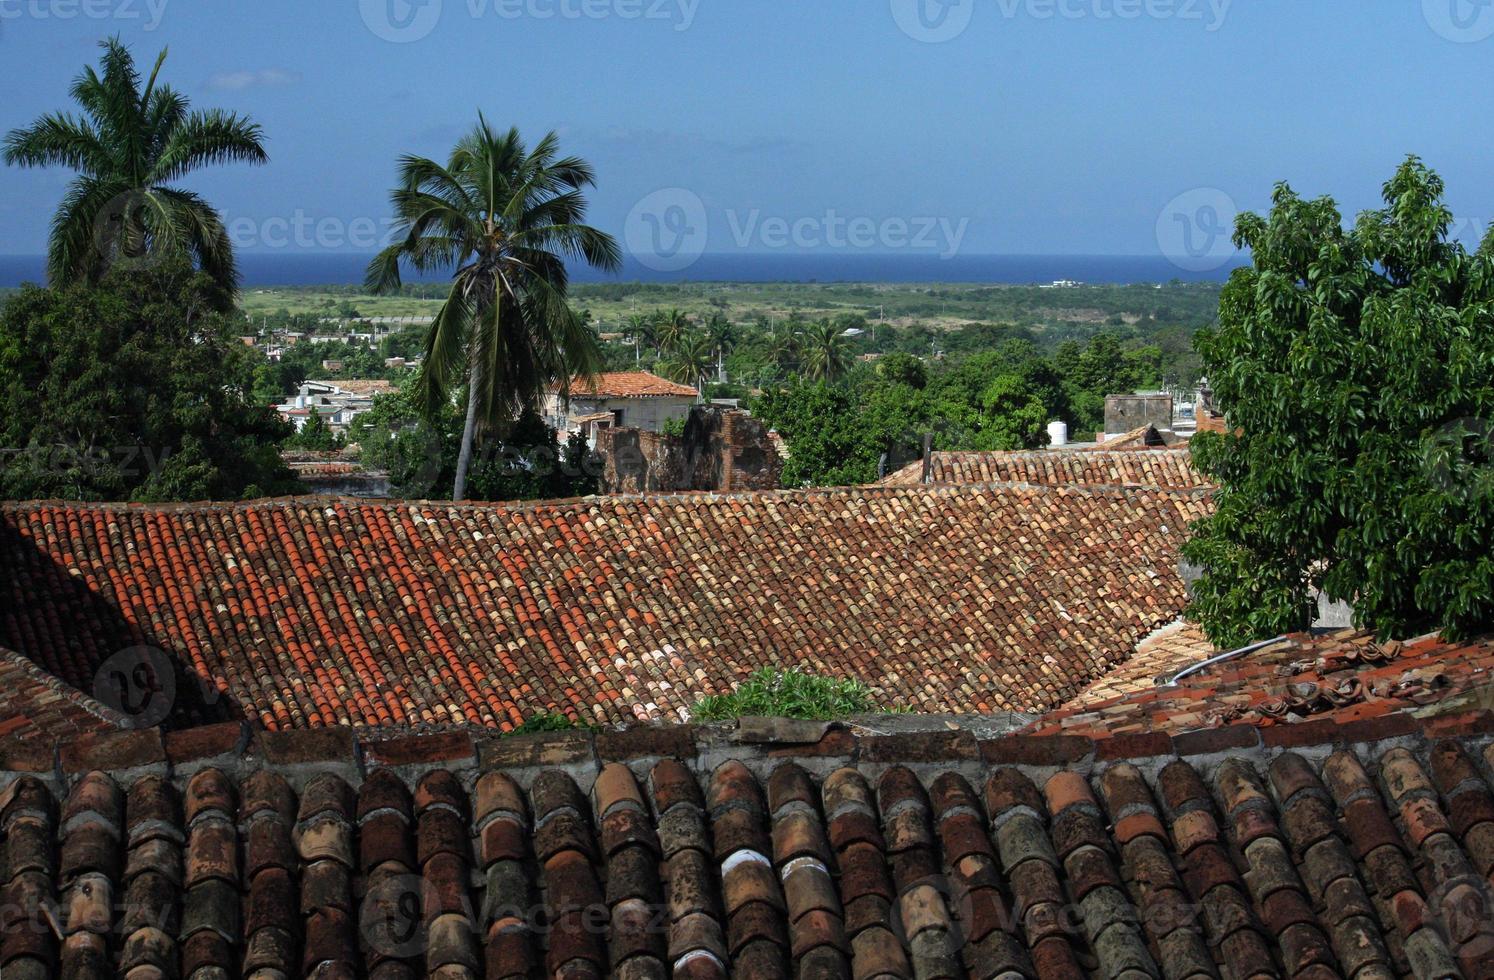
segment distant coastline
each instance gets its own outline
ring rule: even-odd
[[[946,260],[930,255],[850,253],[706,253],[686,271],[661,274],[631,258],[626,260],[621,275],[612,278],[579,271],[575,281],[583,283],[611,281],[631,282],[964,283],[1003,285],[1046,284],[1061,280],[1105,284],[1225,281],[1233,268],[1246,262],[1244,257],[1216,271],[1186,272],[1163,256],[1003,255],[957,256]],[[358,253],[239,253],[245,287],[339,285],[361,283],[370,256]],[[0,256],[0,288],[44,279],[45,259],[41,256]]]

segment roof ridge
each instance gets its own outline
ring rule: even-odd
[[[1110,496],[1140,492],[1168,496],[1195,498],[1213,493],[1214,487],[1171,487],[1142,484],[1046,484],[1027,481],[988,481],[964,483],[939,483],[904,486],[879,484],[833,487],[782,488],[777,490],[691,491],[603,495],[543,500],[492,501],[451,501],[429,499],[366,498],[347,496],[304,495],[236,501],[203,501],[155,503],[112,501],[90,502],[58,498],[23,501],[0,501],[0,513],[17,513],[52,507],[123,512],[187,513],[229,509],[248,510],[298,504],[348,504],[359,507],[392,509],[429,507],[442,509],[527,511],[632,502],[668,503],[724,500],[803,499],[858,494],[884,496],[924,494],[946,496],[962,495],[982,490],[1021,490],[1043,495]]]

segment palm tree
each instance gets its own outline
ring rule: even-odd
[[[83,110],[82,118],[63,112],[42,116],[28,128],[11,131],[4,139],[4,162],[23,167],[68,166],[77,172],[52,223],[47,270],[52,284],[97,283],[112,266],[135,264],[173,254],[188,255],[230,295],[239,285],[232,246],[219,213],[204,198],[171,184],[205,165],[236,162],[267,163],[261,127],[244,117],[218,110],[189,111],[189,100],[158,80],[167,52],[163,49],[143,89],[131,52],[116,37],[102,42],[101,74],[88,65],[74,81],[70,94]]]
[[[787,329],[773,334],[770,358],[777,368],[786,374],[791,374],[799,370],[803,359],[803,352],[800,333]]]
[[[806,330],[804,365],[805,373],[811,380],[832,383],[840,379],[849,369],[851,358],[850,348],[840,327],[825,318]]]
[[[624,336],[635,345],[635,360],[641,359],[640,345],[645,345],[657,351],[658,346],[655,322],[652,317],[644,314],[636,313],[627,317],[624,323]]]
[[[657,315],[656,335],[660,349],[664,352],[673,352],[683,340],[691,325],[690,316],[677,309],[672,309]]]
[[[383,251],[369,266],[365,284],[377,294],[399,289],[401,260],[420,271],[455,268],[453,287],[430,329],[419,384],[427,411],[434,413],[448,404],[464,379],[469,390],[453,499],[464,500],[474,443],[479,431],[500,431],[528,410],[536,410],[553,385],[568,400],[573,378],[595,376],[602,362],[596,338],[567,304],[567,257],[612,273],[621,267],[621,252],[614,238],[583,223],[587,205],[583,190],[596,182],[591,166],[577,157],[560,158],[556,133],[548,134],[530,151],[515,128],[500,135],[480,115],[478,124],[454,149],[446,166],[415,156],[402,157],[400,186],[391,195],[403,239]]]
[[[706,336],[696,333],[685,334],[675,346],[668,358],[659,365],[664,376],[680,383],[694,385],[703,396],[706,378],[713,366],[713,351],[709,340]]]
[[[724,381],[724,357],[735,349],[737,338],[736,327],[722,314],[718,312],[710,316],[706,324],[706,334],[712,347],[717,364],[718,380]]]

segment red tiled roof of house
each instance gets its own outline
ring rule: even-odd
[[[1186,600],[1177,562],[1189,523],[1206,513],[1207,494],[1181,491],[971,486],[660,496],[521,505],[462,505],[307,499],[237,505],[141,506],[40,503],[0,505],[0,639],[73,685],[87,689],[97,665],[119,648],[147,642],[168,651],[221,702],[213,719],[239,711],[272,729],[341,725],[514,725],[540,712],[562,712],[593,722],[682,717],[701,696],[726,691],[760,666],[779,665],[862,679],[881,688],[886,702],[923,710],[977,713],[1052,709],[1131,654],[1139,640],[1179,616]]]
[[[1073,451],[1058,449],[1026,452],[933,452],[930,479],[931,484],[964,484],[998,482],[1014,482],[1056,486],[1141,486],[1187,489],[1208,488],[1209,482],[1194,469],[1188,450]],[[882,485],[897,486],[916,486],[922,483],[923,465],[921,459],[887,477]]]
[[[679,384],[648,372],[636,371],[603,373],[591,380],[579,378],[572,380],[571,397],[633,398],[646,397],[699,397],[699,391],[693,387]]]
[[[110,709],[41,669],[16,652],[0,648],[0,739],[11,738],[65,740],[81,735],[121,730],[129,725],[128,717]]]
[[[97,976],[526,977],[788,980],[793,977],[1302,978],[1487,977],[1494,960],[1494,930],[1485,911],[1494,859],[1494,798],[1484,729],[1453,738],[1294,742],[1303,752],[1258,746],[1103,757],[1083,740],[1010,737],[980,741],[964,730],[866,736],[790,723],[744,725],[733,734],[685,728],[475,742],[462,733],[356,746],[349,732],[251,733],[236,725],[171,736],[142,731],[62,746],[1,746],[5,977]]]
[[[1311,723],[1333,726],[1467,700],[1494,709],[1494,636],[1459,644],[1431,637],[1407,643],[1380,643],[1368,634],[1349,631],[1323,637],[1297,636],[1217,665],[1170,686],[1137,682],[1118,696],[1103,700],[1086,698],[1044,716],[1028,729],[1034,733],[1080,735],[1097,738],[1155,732],[1177,733],[1243,723],[1259,727],[1286,726]],[[1179,655],[1170,666],[1172,677],[1191,664],[1202,664],[1210,655],[1198,649],[1198,656]]]

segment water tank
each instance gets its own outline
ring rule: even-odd
[[[1069,442],[1069,432],[1068,425],[1062,421],[1055,421],[1049,424],[1048,431],[1050,442],[1050,447],[1059,448],[1067,446]]]

